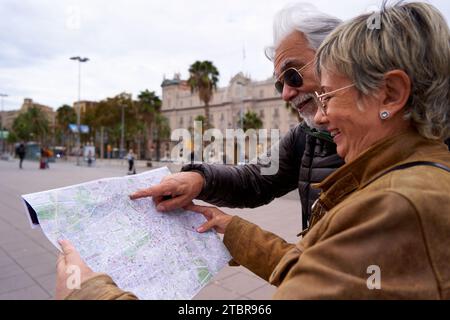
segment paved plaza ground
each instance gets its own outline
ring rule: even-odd
[[[0,299],[52,299],[54,295],[55,279],[55,268],[58,251],[46,238],[40,229],[31,229],[20,195],[40,191],[61,187],[106,177],[123,176],[127,170],[125,161],[105,162],[98,162],[95,167],[78,166],[70,162],[50,163],[50,170],[39,170],[37,162],[25,161],[23,170],[18,169],[18,160],[12,161],[0,161]],[[276,289],[243,267],[230,267],[226,266],[195,298],[208,300],[221,299],[270,299]],[[300,213],[301,207],[295,191],[277,200],[266,206],[255,209],[224,209],[225,212],[241,216],[281,236],[286,240],[292,242],[297,240],[296,235],[300,229],[301,225]],[[148,169],[141,163],[138,167],[138,173]],[[171,167],[172,171],[179,168]]]

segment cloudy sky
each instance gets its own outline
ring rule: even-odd
[[[242,70],[256,80],[262,80],[271,76],[272,66],[263,53],[264,47],[271,44],[273,14],[292,0],[133,0],[0,0],[0,92],[10,95],[4,100],[4,110],[18,109],[26,96],[56,109],[64,103],[71,104],[77,99],[78,73],[78,63],[69,59],[73,56],[89,57],[90,61],[82,65],[82,80],[81,99],[86,100],[101,100],[124,91],[132,93],[134,97],[142,90],[147,89],[161,93],[160,85],[164,77],[172,78],[174,73],[179,72],[183,78],[187,78],[189,65],[198,60],[211,60],[220,70],[220,86],[226,86],[232,76]],[[313,0],[314,4],[323,11],[346,20],[380,4],[381,0]],[[430,0],[446,17],[450,22],[450,0]]]

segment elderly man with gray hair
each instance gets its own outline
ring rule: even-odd
[[[266,49],[266,55],[274,64],[275,87],[285,101],[298,111],[304,121],[285,135],[277,146],[279,156],[277,173],[272,175],[262,175],[261,164],[253,165],[233,166],[202,164],[191,164],[183,167],[182,172],[168,176],[158,185],[134,193],[130,198],[153,197],[160,211],[168,211],[188,205],[195,198],[217,206],[228,207],[252,208],[264,205],[298,188],[302,206],[302,227],[306,229],[311,213],[311,206],[318,196],[319,190],[311,188],[311,184],[320,182],[343,164],[343,160],[336,154],[336,148],[330,135],[320,127],[315,126],[313,119],[317,109],[313,100],[314,92],[320,89],[320,84],[313,70],[315,52],[327,35],[340,24],[341,20],[318,11],[311,4],[297,3],[286,7],[277,13],[274,20],[274,44]],[[163,196],[173,196],[168,200],[164,200]]]

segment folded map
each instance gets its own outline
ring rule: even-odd
[[[102,179],[76,185],[22,196],[32,226],[41,228],[48,239],[59,249],[58,239],[67,239],[72,242],[88,265],[96,272],[104,272],[111,276],[120,288],[132,292],[142,299],[191,299],[206,285],[211,278],[227,264],[231,257],[217,234],[213,231],[201,234],[195,230],[207,220],[200,214],[179,209],[165,214],[157,212],[153,200],[149,198],[130,200],[129,195],[139,189],[147,188],[160,182],[162,178],[171,172],[165,167],[135,175]]]

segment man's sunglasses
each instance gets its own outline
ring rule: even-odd
[[[288,86],[298,88],[302,86],[303,84],[303,77],[301,73],[299,73],[311,65],[314,61],[315,60],[312,60],[301,68],[299,69],[293,68],[289,68],[282,72],[275,83],[275,87],[277,91],[281,94],[283,91],[284,84],[286,83]]]

